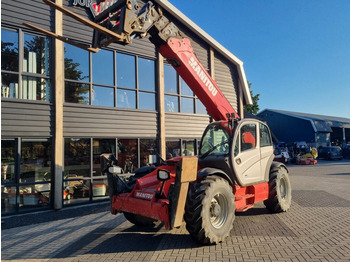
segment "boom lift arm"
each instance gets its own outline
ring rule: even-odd
[[[72,44],[90,51],[95,52],[101,47],[106,46],[112,43],[130,44],[133,38],[138,37],[142,38],[150,34],[150,40],[156,47],[160,54],[168,60],[174,68],[204,105],[211,117],[215,120],[226,120],[231,117],[236,119],[240,118],[237,113],[218,87],[216,83],[195,55],[194,51],[189,39],[185,37],[175,24],[169,21],[162,12],[161,8],[149,1],[141,9],[136,0],[110,0],[107,5],[106,1],[103,1],[98,4],[96,0],[92,1],[90,7],[95,19],[94,23],[60,6],[49,0],[42,0],[47,4],[58,10],[90,27],[94,28],[93,47],[85,47],[74,42],[64,37],[60,36],[26,23],[25,25],[55,38]]]

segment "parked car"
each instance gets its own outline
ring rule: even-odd
[[[328,147],[323,147],[319,149],[318,154],[318,158],[321,159],[326,159],[330,160],[337,159],[341,160],[343,157],[341,148],[337,146],[330,146]]]
[[[346,145],[343,149],[343,158],[350,158],[350,144]]]
[[[290,161],[290,157],[288,151],[288,149],[286,148],[282,148],[284,147],[280,148],[276,147],[274,151],[274,155],[275,155],[274,161],[285,163],[289,162]]]

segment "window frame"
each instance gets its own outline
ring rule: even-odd
[[[0,29],[5,30],[16,33],[18,37],[18,71],[14,71],[6,70],[1,69],[1,75],[4,74],[13,75],[17,76],[18,82],[18,92],[17,96],[13,98],[9,97],[3,97],[1,94],[1,99],[9,99],[13,100],[14,99],[22,101],[33,101],[41,103],[52,103],[54,90],[53,85],[52,63],[53,59],[53,43],[52,38],[45,35],[39,33],[35,33],[19,28],[13,28],[5,26]],[[28,35],[36,37],[41,37],[49,40],[49,47],[48,62],[50,70],[46,74],[27,72],[23,70],[24,52],[25,43],[24,41],[25,35]],[[38,79],[45,79],[45,81],[49,83],[49,92],[48,96],[45,100],[29,99],[22,98],[23,88],[23,77],[28,77]]]
[[[178,111],[168,111],[166,105],[164,105],[166,113],[172,113],[189,114],[194,114],[207,115],[207,113],[203,114],[198,112],[199,107],[198,106],[199,102],[201,103],[199,99],[194,93],[192,90],[172,66],[171,64],[165,63],[164,62],[164,67],[167,66],[171,68],[175,71],[176,77],[176,85],[177,93],[169,92],[168,93],[164,87],[164,98],[167,96],[177,97],[178,105]],[[185,112],[183,111],[184,107],[182,102],[183,98],[186,99],[193,99],[193,110],[191,113],[189,112]],[[191,91],[193,95],[183,94],[182,93],[182,83],[185,83]]]

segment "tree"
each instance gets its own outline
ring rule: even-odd
[[[245,111],[252,114],[257,114],[259,110],[259,106],[258,103],[260,94],[253,95],[253,90],[252,92],[251,87],[252,83],[251,83],[248,81],[247,81],[249,88],[253,103],[252,105],[245,105],[244,108]]]

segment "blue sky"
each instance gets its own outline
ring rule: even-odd
[[[267,108],[350,118],[350,0],[221,0],[170,0],[170,2],[227,49],[244,62],[244,67],[248,81],[252,83],[252,89],[254,94],[260,93],[259,105],[261,110]]]

